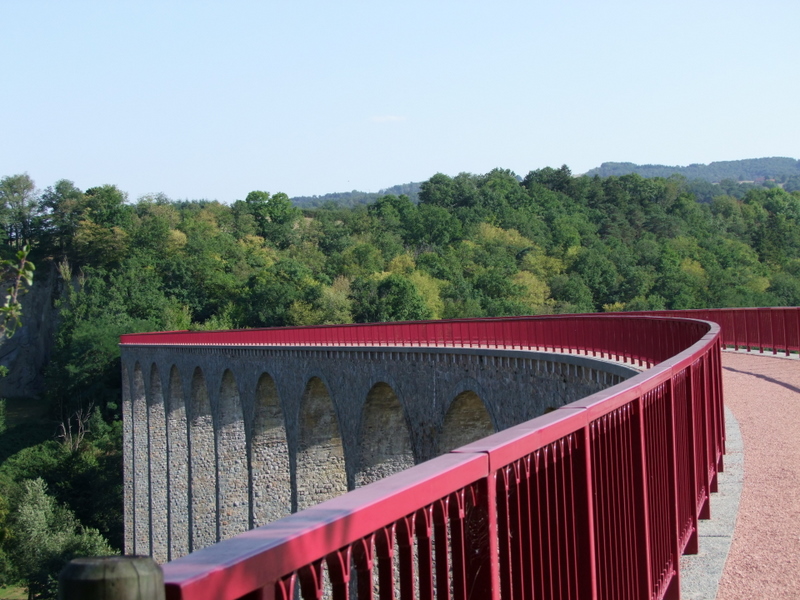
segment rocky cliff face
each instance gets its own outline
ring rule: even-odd
[[[0,339],[0,364],[9,369],[9,376],[0,379],[0,397],[37,396],[44,391],[43,371],[50,357],[57,325],[58,312],[54,305],[59,289],[59,276],[53,263],[42,263],[36,271],[33,287],[22,297],[23,313],[23,324],[10,339],[4,338]]]

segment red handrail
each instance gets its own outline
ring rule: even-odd
[[[800,310],[796,307],[746,308],[610,313],[599,315],[572,315],[548,317],[509,317],[431,321],[274,328],[201,332],[182,331],[128,334],[121,336],[122,345],[276,345],[369,346],[466,346],[514,348],[568,349],[587,354],[605,353],[601,348],[592,346],[598,336],[587,337],[586,321],[581,321],[582,330],[565,326],[552,330],[554,320],[581,318],[606,318],[617,316],[677,317],[712,321],[720,325],[723,345],[739,349],[789,353],[800,352]],[[645,336],[640,339],[639,349],[630,352],[635,361],[641,349],[658,341]],[[613,336],[615,330],[613,326],[605,332]]]
[[[724,448],[719,327],[706,321],[615,314],[459,320],[210,332],[176,332],[122,335],[122,345],[185,345],[470,346],[567,351],[616,358],[655,367],[623,383],[345,495],[173,561],[164,567],[168,598],[292,598],[298,580],[304,598],[314,598],[328,584],[335,598],[347,598],[354,584],[366,599],[379,582],[383,593],[419,596],[493,598],[666,598],[678,588],[678,555],[697,550],[697,519],[708,515],[708,494],[714,490]],[[358,573],[357,583],[349,584],[352,567]],[[784,313],[782,323],[798,323]],[[780,338],[773,332],[769,348]]]
[[[615,338],[617,331],[614,315],[602,314],[449,320],[418,322],[382,323],[212,331],[181,331],[127,334],[120,336],[121,345],[195,346],[199,345],[226,346],[368,346],[471,347],[565,351],[646,362],[653,364],[673,354],[674,341],[664,344],[634,347],[633,338],[625,341],[631,348],[621,351]],[[650,325],[640,324],[630,335],[647,341]]]
[[[761,308],[693,309],[687,310],[628,313],[614,313],[630,315],[652,315],[699,319],[716,322],[720,325],[723,346],[762,353],[766,351],[773,354],[782,353],[800,352],[800,310],[796,307],[769,307]]]

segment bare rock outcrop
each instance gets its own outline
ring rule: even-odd
[[[33,285],[29,291],[22,297],[23,313],[23,324],[11,338],[0,338],[0,364],[10,369],[8,376],[0,379],[0,397],[38,396],[44,389],[44,369],[50,357],[58,321],[58,311],[54,306],[59,287],[59,278],[55,266],[50,262],[43,262],[37,269]]]

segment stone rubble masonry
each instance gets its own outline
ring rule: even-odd
[[[348,348],[137,346],[122,346],[124,442],[125,553],[149,555],[163,563],[432,458],[457,447],[532,418],[620,382],[639,372],[632,367],[582,356],[536,352],[457,348]]]

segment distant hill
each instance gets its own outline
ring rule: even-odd
[[[633,163],[611,162],[602,163],[600,167],[588,171],[586,175],[591,176],[598,175],[602,177],[615,176],[636,173],[644,177],[668,177],[674,174],[682,175],[689,180],[698,179],[716,184],[724,180],[761,182],[772,179],[781,184],[791,178],[800,176],[800,161],[792,158],[780,157],[772,157],[729,161],[720,161],[707,164],[692,164],[688,166],[638,165]]]
[[[647,178],[661,177],[666,178],[676,174],[686,178],[689,190],[702,202],[709,202],[714,196],[725,194],[741,198],[747,190],[756,187],[782,187],[788,191],[800,190],[800,160],[786,157],[773,157],[713,162],[706,164],[692,164],[687,166],[643,165],[627,162],[606,162],[584,174],[590,177],[597,175],[603,178],[635,173]],[[398,195],[404,194],[417,204],[421,182],[411,182],[382,189],[377,192],[364,192],[356,190],[346,192],[330,193],[318,196],[300,196],[291,198],[292,202],[300,208],[316,208],[331,203],[346,208],[370,204],[382,196],[389,194]]]
[[[321,196],[303,196],[291,198],[292,202],[297,206],[301,208],[314,208],[322,206],[328,203],[333,203],[343,207],[352,207],[360,205],[370,204],[382,196],[391,194],[396,195],[404,194],[410,198],[413,203],[418,203],[418,196],[421,182],[411,182],[406,184],[401,184],[380,190],[379,192],[371,193],[354,190],[350,192],[329,193]]]

